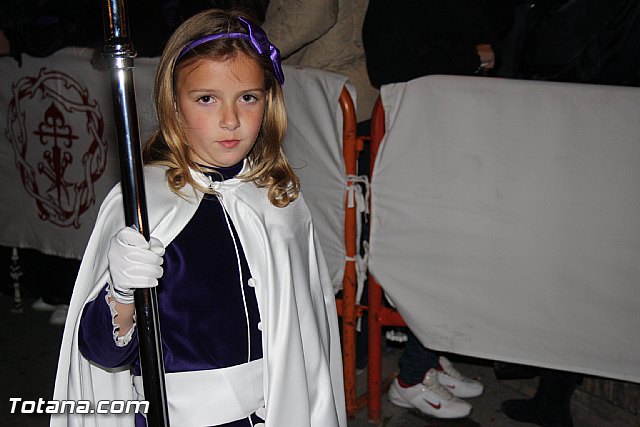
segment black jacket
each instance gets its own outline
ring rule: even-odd
[[[383,84],[406,81],[429,74],[446,74],[471,75],[478,69],[480,62],[475,48],[476,44],[485,43],[494,44],[502,33],[510,27],[512,16],[512,0],[370,0],[363,27],[363,40],[369,77],[372,84],[377,87]]]

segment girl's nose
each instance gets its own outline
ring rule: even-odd
[[[233,106],[229,106],[223,108],[221,119],[220,126],[224,129],[232,131],[238,128],[240,125],[238,114]]]

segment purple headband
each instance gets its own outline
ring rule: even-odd
[[[249,40],[259,55],[269,55],[272,63],[274,75],[280,84],[284,84],[284,76],[281,64],[280,52],[278,48],[271,43],[262,28],[242,17],[237,17],[241,24],[249,33],[222,33],[209,35],[193,41],[187,44],[181,51],[178,56],[176,61],[183,57],[187,52],[204,43],[214,40],[224,38],[232,38]]]

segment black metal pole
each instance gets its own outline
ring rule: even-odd
[[[103,0],[103,17],[105,32],[105,42],[104,55],[111,77],[112,95],[120,162],[121,180],[126,224],[135,226],[146,239],[150,238],[144,185],[138,121],[133,76],[135,51],[129,37],[124,0]],[[135,290],[135,304],[141,365],[145,398],[149,403],[149,410],[147,414],[147,423],[149,427],[169,427],[169,422],[158,312],[157,294],[155,289],[145,290]]]

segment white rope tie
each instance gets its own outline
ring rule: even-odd
[[[370,184],[367,176],[363,175],[347,175],[347,205],[349,208],[358,207],[358,212],[365,212],[368,216],[369,212],[368,202],[370,195]],[[354,184],[358,183],[363,184],[365,189],[365,193],[363,198],[361,187]]]
[[[356,208],[358,213],[364,213],[366,220],[368,220],[369,210],[370,184],[367,176],[363,175],[347,175],[347,208]],[[344,257],[347,262],[356,262],[356,277],[357,281],[356,298],[356,304],[360,303],[363,294],[368,266],[369,250],[368,242],[364,241],[361,246],[364,250],[364,254],[360,256],[360,249],[358,244],[358,250],[355,257],[348,256]],[[360,216],[357,217],[357,235],[359,240],[362,227]],[[362,318],[358,318],[356,322],[356,330],[360,332]]]

